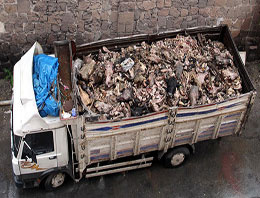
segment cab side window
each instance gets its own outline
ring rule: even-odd
[[[24,144],[22,159],[23,157],[25,160],[25,154],[29,152],[30,151],[26,151],[29,150],[28,146],[31,148],[32,151],[37,155],[48,153],[54,151],[53,132],[51,131],[46,131],[44,132],[32,134],[28,134],[24,139],[25,143]],[[25,144],[27,143],[28,145],[27,147]]]

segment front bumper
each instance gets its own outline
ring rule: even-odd
[[[16,176],[18,175],[13,174],[13,176],[16,187],[21,188],[22,188],[24,183],[23,182],[20,177],[21,176]]]
[[[17,175],[13,174],[13,176],[16,187],[21,188],[29,188],[38,187],[39,185],[38,181],[37,183],[37,178],[23,179],[22,178],[20,175]]]

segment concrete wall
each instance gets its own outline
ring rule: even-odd
[[[255,38],[260,33],[254,30],[259,29],[259,5],[260,0],[149,0],[64,0],[0,0],[0,72],[5,67],[11,67],[27,49],[37,40],[42,44],[46,52],[52,52],[52,43],[56,40],[71,39],[75,40],[77,44],[112,37],[141,33],[155,33],[167,30],[173,29],[207,25],[216,25],[222,23],[228,24],[232,31],[232,35],[237,38],[237,43],[243,47],[246,42],[245,37],[249,36]]]

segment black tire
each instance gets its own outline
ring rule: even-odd
[[[46,191],[52,191],[63,185],[65,180],[66,174],[61,172],[55,172],[57,173],[53,173],[49,175],[46,179],[44,183],[44,187]]]
[[[186,147],[177,147],[177,148],[170,150],[164,155],[164,166],[168,168],[176,168],[181,166],[186,162],[190,155],[190,152],[188,148]]]

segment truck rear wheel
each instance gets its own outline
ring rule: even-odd
[[[59,172],[58,173],[54,173],[50,175],[49,175],[45,181],[44,186],[47,191],[51,191],[63,185],[63,184],[65,180],[65,173]]]
[[[189,158],[190,154],[190,152],[188,148],[184,147],[179,147],[177,148],[176,148],[167,152],[164,157],[164,163],[165,167],[170,168],[176,168],[184,164],[187,159]]]

